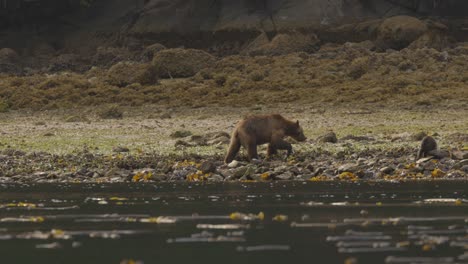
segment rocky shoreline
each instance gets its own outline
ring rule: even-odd
[[[98,154],[85,149],[77,153],[62,155],[39,152],[28,153],[19,150],[5,149],[0,154],[0,183],[27,182],[46,183],[55,182],[85,183],[140,182],[177,182],[181,181],[198,182],[224,182],[241,181],[246,182],[287,180],[300,181],[386,181],[460,179],[468,180],[468,150],[453,150],[445,157],[425,157],[415,162],[416,150],[412,147],[398,147],[383,149],[365,149],[358,151],[351,149],[355,141],[368,141],[374,139],[355,137],[347,137],[337,143],[316,141],[314,150],[299,150],[287,159],[282,153],[268,160],[254,160],[250,163],[245,161],[245,157],[241,155],[239,161],[236,160],[229,164],[223,164],[221,155],[207,156],[192,154],[178,154],[163,156],[157,153],[133,153],[125,148],[116,148],[112,154]],[[326,150],[333,144],[338,144],[341,150],[336,152]]]

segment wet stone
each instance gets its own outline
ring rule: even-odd
[[[118,152],[116,153],[123,152],[128,152],[130,151],[129,148],[120,146],[115,147],[113,148],[113,152]]]
[[[454,164],[453,167],[455,169],[459,169],[466,165],[468,165],[468,159],[463,159],[465,160],[462,160]]]
[[[234,168],[238,167],[239,163],[238,161],[234,160],[228,164],[229,169],[230,168]]]
[[[429,161],[434,158],[431,156],[428,157],[425,157],[420,159],[416,161],[416,164],[421,164]]]
[[[335,176],[335,170],[329,169],[326,170],[322,172],[324,173],[322,173],[324,176],[333,177]]]
[[[427,162],[423,164],[422,165],[423,169],[426,170],[431,171],[435,169],[436,168],[436,164],[433,162]]]
[[[359,166],[357,164],[353,163],[347,163],[338,167],[338,173],[347,172],[355,172],[359,170]]]
[[[192,132],[191,132],[187,130],[179,130],[177,131],[176,131],[170,134],[170,137],[175,138],[180,138],[187,137],[192,135]]]
[[[386,174],[390,174],[394,172],[395,170],[395,168],[391,166],[387,166],[382,168],[381,167],[380,172]]]
[[[208,176],[208,181],[215,182],[217,182],[224,181],[224,177],[220,176],[222,175],[216,174],[211,175],[209,178]]]
[[[214,173],[216,171],[216,167],[217,168],[215,163],[211,161],[204,161],[200,166],[200,168],[199,168],[204,174],[209,173]]]
[[[319,167],[315,169],[313,173],[313,176],[317,176],[323,173],[326,169],[325,167]]]
[[[328,143],[337,143],[338,140],[336,134],[333,132],[328,132],[328,133],[317,138],[318,143],[319,142]]]
[[[468,165],[465,165],[461,167],[460,170],[465,173],[468,173]]]
[[[367,136],[360,136],[348,135],[346,136],[341,138],[340,140],[344,141],[345,140],[362,141],[374,141],[375,139],[371,137]]]
[[[461,171],[457,170],[453,171],[452,171],[448,173],[447,173],[446,177],[452,179],[466,178],[468,175],[465,173]]]
[[[275,179],[282,180],[291,180],[295,177],[294,176],[292,172],[285,172],[281,174],[275,176]]]
[[[468,151],[463,151],[455,150],[450,154],[452,154],[452,158],[455,159],[459,160],[468,159]]]
[[[249,177],[255,173],[256,167],[254,166],[243,166],[245,167],[241,167],[237,169],[236,169],[233,175],[234,178],[242,178]]]
[[[438,159],[447,158],[445,157],[450,157],[450,152],[446,150],[431,150],[433,151],[429,151],[428,154],[433,156]]]

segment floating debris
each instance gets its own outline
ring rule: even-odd
[[[392,236],[386,235],[380,235],[376,236],[370,235],[347,235],[343,236],[328,236],[326,237],[326,241],[374,241],[391,240],[392,238]]]
[[[408,231],[408,235],[461,235],[468,234],[468,229],[455,229],[451,230],[422,230],[412,231]]]
[[[433,198],[429,199],[424,199],[422,202],[423,203],[430,204],[455,204],[453,205],[467,204],[468,202],[468,200],[464,199],[450,198]],[[421,202],[422,201],[419,201],[415,203],[421,203]]]
[[[144,262],[139,260],[128,259],[124,259],[118,264],[144,264]]]
[[[394,264],[409,263],[407,264],[414,263],[437,264],[455,263],[454,262],[454,258],[452,257],[406,257],[388,256],[385,260],[385,264]]]
[[[229,229],[229,230],[234,229],[246,229],[250,228],[250,225],[238,224],[198,224],[197,223],[196,228],[201,229],[218,229],[222,230]]]
[[[310,202],[301,202],[300,205],[311,206],[321,206],[325,204],[322,202],[308,201]]]
[[[335,206],[347,206],[351,204],[348,202],[333,202],[331,203],[330,204],[330,205]]]
[[[247,247],[239,246],[235,249],[240,252],[244,252],[261,251],[287,251],[291,250],[291,247],[288,245],[260,245],[256,246],[245,246]]]
[[[345,235],[349,235],[362,236],[381,236],[385,234],[382,232],[367,232],[351,230],[346,230]]]
[[[468,218],[461,216],[448,216],[444,217],[406,217],[384,218],[346,218],[342,221],[345,223],[352,224],[364,224],[362,223],[371,224],[391,224],[396,225],[401,224],[405,224],[417,222],[444,222],[448,221],[452,222],[456,221],[465,222]]]
[[[400,252],[408,250],[406,248],[396,247],[376,247],[378,248],[370,247],[359,247],[357,248],[338,248],[338,252],[341,253],[363,253],[392,252]]]
[[[109,200],[114,201],[126,201],[130,199],[123,197],[122,197],[110,197]]]
[[[52,242],[54,243],[42,244],[37,244],[35,247],[38,249],[58,249],[63,247],[60,243],[56,242]]]
[[[7,235],[1,234],[0,235],[0,240],[8,240],[13,239],[13,235],[5,234]]]
[[[288,219],[288,217],[289,216],[280,214],[275,216],[272,219],[272,221],[283,222],[287,221]]]
[[[144,223],[148,223],[165,224],[172,224],[176,222],[178,220],[172,217],[158,216],[160,217],[155,217],[143,218],[139,220],[140,222]]]
[[[390,247],[392,243],[388,242],[382,242],[364,241],[341,241],[337,243],[336,246],[340,248],[355,248],[359,247],[370,248],[377,248]]]
[[[233,220],[242,220],[246,221],[259,220],[264,220],[264,216],[265,217],[263,212],[259,212],[257,215],[253,214],[246,214],[238,212],[235,212],[230,214],[229,218]]]
[[[211,242],[209,243],[216,242],[245,242],[245,238],[241,237],[221,236],[218,236],[214,237],[192,237],[172,238],[167,240],[167,243],[190,243],[207,242]]]
[[[347,226],[348,226],[348,224],[340,223],[302,223],[292,222],[291,225],[291,227],[302,228],[323,228],[334,229],[338,227]]]
[[[0,218],[0,222],[29,222],[40,223],[45,221],[44,217],[40,216],[31,216],[29,217],[17,217],[19,218],[14,217]]]
[[[38,207],[43,207],[43,205],[41,204],[37,204],[25,202],[17,202],[19,203],[14,203],[0,204],[0,209],[3,208],[23,208],[30,209]]]

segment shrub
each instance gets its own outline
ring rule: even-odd
[[[176,49],[171,49],[163,50],[157,53],[154,57],[152,63],[156,74],[161,77],[164,78],[191,77],[201,70],[208,67],[212,66],[215,62],[215,58],[210,54],[200,50],[190,49],[182,49],[178,48]]]
[[[111,105],[99,113],[99,117],[103,118],[104,119],[119,119],[123,118],[123,113],[119,106],[115,105]]]
[[[142,85],[149,85],[156,84],[158,81],[157,75],[155,73],[153,67],[147,64],[140,64],[129,62],[119,62],[110,68],[107,73],[107,79],[106,79],[108,83],[116,86],[123,87],[135,83],[139,83]]]

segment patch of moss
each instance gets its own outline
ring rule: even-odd
[[[118,105],[112,105],[107,107],[98,114],[99,116],[100,117],[104,119],[122,119],[123,117],[123,112]]]

